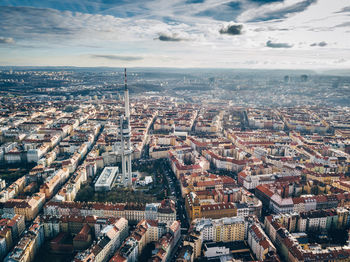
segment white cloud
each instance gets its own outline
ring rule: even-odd
[[[15,42],[13,38],[9,37],[0,37],[0,44],[14,44]]]
[[[244,67],[248,65],[254,67],[297,67],[347,67],[350,60],[350,34],[345,32],[349,27],[334,27],[349,20],[346,13],[339,13],[347,4],[347,0],[339,0],[329,5],[329,0],[321,0],[298,13],[293,13],[280,20],[273,21],[247,22],[261,15],[286,9],[306,0],[288,0],[260,6],[247,0],[242,0],[242,12],[237,20],[242,21],[244,33],[238,36],[220,34],[219,30],[225,26],[236,23],[238,21],[220,21],[208,16],[196,16],[198,12],[232,2],[227,0],[207,0],[202,4],[185,5],[185,0],[146,1],[142,7],[139,1],[129,5],[129,11],[135,14],[131,17],[116,17],[108,14],[120,11],[121,6],[113,7],[96,14],[89,13],[22,7],[5,7],[0,9],[0,31],[7,38],[16,40],[16,45],[0,45],[0,63],[4,65],[10,61],[20,64],[33,63],[43,64],[88,65],[103,65],[116,66],[126,64],[137,66],[220,67]],[[273,43],[287,43],[294,46],[281,52],[272,48],[266,48],[266,44],[269,39]],[[160,34],[187,40],[185,41],[156,41]],[[118,54],[118,57],[94,59],[88,54]],[[309,45],[326,41],[327,45],[321,48],[316,48]],[[334,63],[341,59],[345,59],[344,63]],[[93,10],[99,10],[98,6],[94,5]],[[134,57],[141,57],[144,59],[131,59]],[[52,53],[60,54],[53,57]],[[141,11],[143,6],[146,11]]]

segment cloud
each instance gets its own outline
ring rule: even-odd
[[[83,31],[84,27],[82,23],[78,20],[84,15],[78,13],[74,14],[67,12],[63,13],[52,9],[44,9],[28,7],[9,7],[5,6],[0,8],[0,31],[7,34],[19,41],[28,39],[35,40],[41,40],[41,36],[48,37],[53,35],[57,43],[57,37],[61,37],[64,39],[68,39],[76,36],[79,32]]]
[[[91,45],[100,45],[105,46],[115,42],[128,42],[143,39],[152,39],[155,33],[164,30],[167,24],[153,20],[139,20],[123,18],[119,18],[109,15],[91,14],[66,11],[62,12],[54,9],[49,9],[26,7],[16,7],[0,6],[0,31],[2,35],[16,39],[16,43],[29,43],[33,45],[40,43],[50,48],[60,46],[72,46],[88,44]]]
[[[136,56],[130,56],[112,55],[103,55],[93,54],[89,57],[100,59],[101,58],[111,60],[128,61],[133,61],[142,60],[143,58],[144,57]]]
[[[242,33],[242,31],[243,25],[241,24],[230,24],[224,27],[219,30],[220,34],[239,35],[243,34]]]
[[[203,17],[210,17],[216,20],[229,22],[230,21],[236,20],[236,17],[240,15],[243,10],[244,5],[242,2],[236,1],[230,1],[232,2],[227,2],[220,4],[211,4],[203,5],[202,8],[205,8],[195,14],[196,16]]]
[[[343,63],[347,62],[347,60],[343,58],[336,60],[333,62],[337,64],[339,63]]]
[[[284,27],[280,28],[274,27],[268,26],[270,27],[260,27],[253,30],[256,32],[271,31],[289,31],[292,29],[288,28],[282,28]]]
[[[14,44],[15,42],[13,38],[9,37],[8,38],[4,37],[0,37],[0,44]]]
[[[66,11],[83,13],[88,14],[105,14],[112,15],[116,17],[128,17],[142,13],[145,9],[145,3],[138,3],[138,1],[130,1],[136,3],[132,3],[128,0],[101,0],[97,1],[83,0],[65,0],[53,1],[31,0],[3,0],[0,1],[1,5],[6,6],[18,7],[20,8],[25,6],[28,7],[34,7],[40,9],[48,9],[66,12]]]
[[[186,3],[187,4],[195,4],[204,3],[205,0],[187,0]]]
[[[310,46],[314,47],[315,46],[323,47],[327,45],[328,44],[324,41],[317,43],[312,43]]]
[[[270,40],[266,42],[266,47],[273,48],[291,48],[294,46],[292,45],[287,43],[283,43],[273,42]]]
[[[348,7],[345,7],[341,10],[335,13],[345,13],[350,12],[350,6],[346,6]]]
[[[339,24],[333,27],[349,27],[350,26],[350,22],[345,22],[340,24]]]
[[[248,10],[246,14],[243,13],[242,16],[248,16],[248,18],[242,20],[246,20],[249,22],[259,22],[279,19],[283,19],[289,17],[291,14],[298,13],[305,11],[309,6],[317,2],[317,0],[303,0],[303,1],[295,3],[296,4],[289,5],[282,3],[276,3],[272,4],[267,7],[263,6],[261,8],[253,9]]]
[[[346,0],[338,4],[327,6],[327,0],[316,1],[312,0],[184,0],[149,0],[145,1],[113,0],[86,1],[78,0],[44,1],[40,0],[4,0],[0,9],[0,37],[15,39],[15,44],[0,44],[0,64],[31,64],[100,65],[109,65],[114,66],[119,63],[126,63],[138,66],[151,66],[200,67],[208,65],[215,67],[245,67],[244,60],[258,67],[264,67],[263,62],[268,60],[271,67],[285,61],[285,67],[311,66],[310,61],[316,66],[328,66],[327,62],[344,57],[348,61],[338,66],[350,66],[350,57],[347,51],[350,34],[350,27],[346,27],[348,22],[348,13],[339,14],[334,13],[349,5]],[[328,44],[325,48],[318,45],[323,39]],[[255,19],[267,20],[255,23],[245,23]],[[317,33],[306,30],[322,28]],[[331,54],[326,50],[332,45]],[[310,47],[314,43],[318,46]],[[74,55],[79,54],[79,59]]]
[[[267,4],[277,2],[282,2],[285,0],[251,0],[249,1],[261,4]]]
[[[178,34],[172,34],[160,33],[157,39],[161,41],[163,41],[176,42],[185,40],[185,39],[178,36]]]

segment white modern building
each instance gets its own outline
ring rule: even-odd
[[[103,171],[99,177],[95,184],[95,191],[109,191],[112,189],[114,180],[118,172],[119,168],[117,167],[105,167]]]

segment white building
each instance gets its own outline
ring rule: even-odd
[[[106,167],[103,171],[98,179],[95,184],[95,191],[109,191],[113,187],[113,183],[117,173],[118,173],[118,167]]]
[[[148,185],[149,184],[153,182],[152,176],[145,176],[144,180],[139,180],[137,183],[142,186]]]
[[[259,261],[264,261],[266,255],[269,251],[273,251],[276,252],[276,249],[259,224],[253,224],[248,230],[248,243],[251,249]]]
[[[230,249],[224,246],[214,242],[210,243],[206,243],[204,246],[204,256],[209,259],[212,259],[217,258],[223,256],[229,255],[230,253]]]
[[[138,242],[132,237],[131,237],[127,239],[121,248],[120,247],[119,253],[121,256],[121,257],[125,258],[127,262],[136,262],[138,259],[139,252],[138,247]]]

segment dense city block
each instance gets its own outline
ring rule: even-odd
[[[210,72],[203,70],[177,70],[133,69],[127,72],[117,69],[17,69],[0,70],[0,259],[7,261],[55,261],[96,262],[174,261],[350,261],[350,108],[349,99],[350,77],[330,73],[321,74],[307,71],[279,71],[221,70]]]

